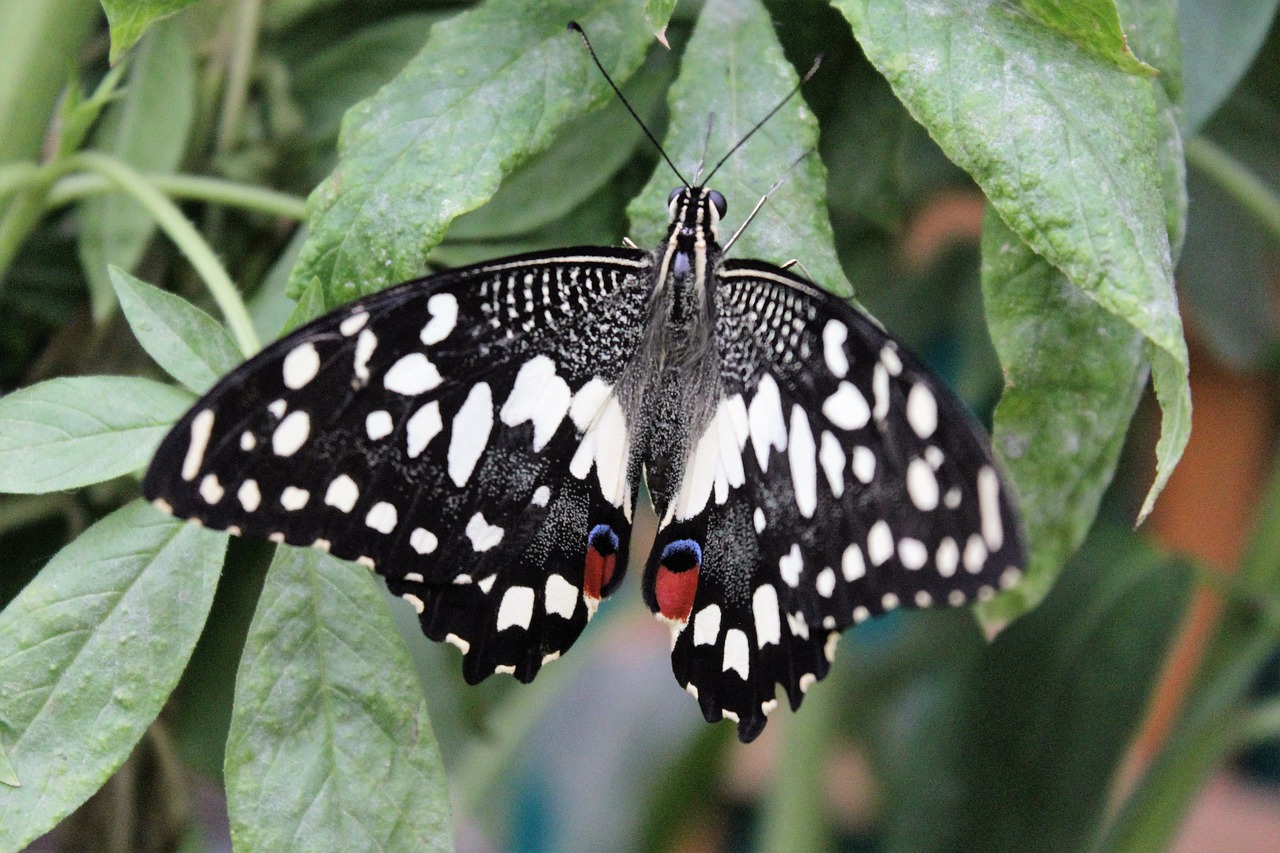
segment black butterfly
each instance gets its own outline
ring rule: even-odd
[[[227,375],[173,427],[145,477],[144,493],[164,510],[236,533],[322,549],[373,568],[418,611],[425,635],[461,648],[468,683],[505,671],[526,682],[568,649],[623,574],[642,476],[661,524],[645,566],[643,599],[672,628],[674,673],[710,720],[734,719],[743,742],[760,734],[781,683],[794,710],[812,683],[826,675],[841,631],[874,615],[902,607],[964,604],[1016,583],[1026,562],[1017,516],[983,433],[943,383],[873,321],[803,278],[770,263],[724,259],[717,237],[726,202],[717,191],[687,184],[670,194],[668,237],[653,250],[587,247],[515,256],[422,278],[358,300],[291,333]]]

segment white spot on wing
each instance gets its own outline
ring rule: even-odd
[[[365,522],[367,526],[384,534],[390,534],[394,529],[398,520],[398,514],[395,506],[387,502],[377,502],[369,510],[366,516]]]
[[[1003,530],[999,499],[999,481],[995,471],[990,465],[981,467],[978,473],[977,480],[978,499],[982,536],[989,550],[993,552],[999,550],[1003,543]]]
[[[982,538],[978,534],[973,534],[967,540],[963,555],[963,563],[968,572],[976,574],[981,570],[986,561],[988,554],[988,550]]]
[[[625,417],[616,398],[610,395],[602,411],[588,428],[578,448],[570,462],[570,473],[579,479],[584,479],[594,465],[603,496],[615,507],[622,506],[628,495],[627,487],[628,481],[627,474],[630,438],[627,429]]]
[[[513,586],[506,590],[502,599],[497,617],[496,630],[501,631],[507,628],[515,626],[524,629],[528,629],[532,616],[535,598],[535,592],[531,587]]]
[[[304,508],[309,501],[310,493],[309,491],[293,486],[287,486],[282,492],[279,500],[282,507],[287,510],[294,511]]]
[[[225,490],[220,483],[217,476],[211,473],[202,478],[199,488],[199,493],[206,503],[213,505],[218,503],[225,494]]]
[[[890,385],[889,380],[889,374],[883,363],[877,363],[873,370],[873,390],[874,404],[873,415],[877,421],[883,421],[887,415],[890,403],[889,396]]]
[[[907,398],[906,413],[908,422],[919,438],[926,439],[933,434],[937,426],[937,406],[935,397],[928,387],[922,382],[916,382],[911,388]]]
[[[492,393],[489,385],[483,381],[473,386],[453,421],[448,456],[448,470],[453,483],[460,487],[466,484],[488,442],[493,423]]]
[[[939,500],[939,489],[937,480],[932,468],[924,459],[917,457],[912,459],[908,466],[906,477],[906,485],[909,497],[914,505],[921,511],[930,511],[936,508]]]
[[[779,567],[782,578],[787,585],[794,588],[798,585],[803,566],[803,560],[799,545],[793,543],[789,552],[781,557],[779,561]]]
[[[598,377],[593,377],[579,389],[573,398],[569,411],[570,417],[579,432],[585,433],[600,415],[611,394],[611,387]]]
[[[423,405],[411,416],[406,425],[406,447],[409,458],[417,458],[429,444],[443,429],[443,423],[440,415],[439,402],[434,400]]]
[[[960,560],[960,554],[958,546],[954,539],[950,537],[944,537],[937,549],[935,557],[936,568],[942,577],[951,577],[955,572]]]
[[[849,382],[843,380],[837,387],[836,391],[823,402],[822,411],[825,417],[835,426],[844,430],[855,430],[864,427],[868,422],[871,414],[866,399],[856,386]]]
[[[548,613],[558,615],[566,619],[571,618],[575,610],[579,598],[577,589],[563,577],[558,574],[553,574],[548,577],[545,590],[545,608]]]
[[[850,544],[842,554],[841,569],[845,580],[851,582],[864,576],[866,570],[864,558],[860,547],[856,544]]]
[[[341,322],[339,329],[342,335],[349,337],[362,329],[369,319],[368,313],[361,311],[348,317]]]
[[[789,629],[791,634],[806,640],[809,638],[809,630],[807,622],[802,612],[797,612],[793,614],[787,614],[787,620]]]
[[[550,499],[551,493],[549,487],[544,485],[537,488],[533,494],[531,500],[532,504],[541,507],[546,507]]]
[[[815,586],[819,595],[825,598],[830,598],[834,592],[836,580],[834,570],[828,567],[822,570],[815,579]]]
[[[394,426],[391,415],[386,410],[376,410],[368,415],[365,422],[366,433],[371,440],[380,440],[393,432]]]
[[[211,434],[215,419],[214,412],[210,409],[203,409],[193,417],[190,426],[191,437],[181,471],[182,480],[191,481],[199,471]]]
[[[762,533],[766,526],[766,519],[763,510],[758,507],[754,510],[753,519],[754,527],[757,533],[757,534]]]
[[[389,391],[408,396],[415,396],[438,387],[442,383],[442,378],[434,364],[422,353],[415,352],[402,357],[395,362],[383,377],[383,385]]]
[[[767,471],[771,447],[781,451],[786,448],[787,432],[782,410],[778,386],[772,376],[765,374],[759,381],[755,394],[748,408],[748,419],[751,439],[759,466],[762,471]]]
[[[290,389],[297,390],[307,385],[318,373],[320,366],[320,357],[313,343],[307,342],[296,347],[287,354],[282,364],[283,383]]]
[[[411,593],[402,593],[401,598],[411,604],[411,605],[418,614],[422,614],[425,609],[425,604],[420,597]]]
[[[468,522],[465,531],[467,536],[476,552],[484,552],[496,546],[502,541],[505,532],[503,528],[488,523],[482,513],[475,513]]]
[[[545,355],[537,355],[521,366],[510,394],[499,412],[499,416],[503,423],[513,427],[526,421],[531,421],[533,425],[533,448],[535,452],[541,451],[552,437],[569,410],[573,394],[563,379],[557,376],[554,362]]]
[[[745,634],[741,629],[733,628],[726,631],[722,671],[735,670],[744,681],[749,676],[749,644]]]
[[[899,559],[903,566],[910,570],[917,570],[923,567],[928,559],[928,551],[926,547],[920,540],[905,537],[898,542],[898,553]]]
[[[901,373],[903,366],[899,357],[892,344],[886,344],[882,349],[880,353],[880,360],[890,375],[896,376]]]
[[[355,385],[362,386],[368,382],[370,375],[368,364],[377,346],[377,338],[371,329],[363,329],[358,336],[354,353],[353,370],[355,377]]]
[[[847,460],[839,441],[831,432],[824,431],[821,436],[820,443],[819,460],[831,490],[833,496],[838,499],[842,496],[844,489],[844,470]]]
[[[894,553],[894,546],[892,534],[888,524],[883,520],[879,520],[871,528],[868,534],[867,547],[867,554],[873,566],[879,566],[888,560]]]
[[[778,600],[775,588],[769,584],[763,584],[756,589],[753,595],[752,606],[757,644],[761,648],[769,643],[780,644],[780,624]]]
[[[470,643],[457,635],[452,633],[448,633],[445,638],[446,642],[453,645],[459,649],[464,655],[468,653],[470,649]]]
[[[409,539],[410,545],[416,553],[424,555],[431,553],[435,550],[438,544],[438,538],[432,533],[422,528],[415,528],[412,532]]]
[[[874,452],[866,446],[858,445],[853,452],[852,469],[855,476],[862,484],[869,484],[875,476],[877,464]]]
[[[240,446],[243,451],[251,451],[257,446],[257,440],[254,434],[250,431],[247,430],[242,433],[240,441]]]
[[[347,475],[343,474],[332,480],[327,489],[324,500],[325,504],[336,508],[345,513],[351,512],[358,499],[359,491],[355,482]]]
[[[283,419],[274,431],[272,438],[272,448],[274,453],[279,456],[286,457],[293,455],[303,446],[309,436],[310,430],[310,420],[307,412],[300,410],[296,410]]]
[[[427,345],[433,345],[442,341],[452,332],[456,325],[458,310],[458,304],[456,298],[452,294],[444,293],[436,293],[427,300],[427,308],[432,317],[423,328],[420,334],[420,340]]]
[[[693,641],[694,645],[712,645],[717,641],[720,629],[721,615],[719,606],[715,604],[710,604],[695,615]]]
[[[249,512],[253,512],[257,510],[261,502],[261,493],[255,480],[249,479],[243,482],[237,492],[237,498],[245,510]]]
[[[267,406],[268,411],[277,418],[282,418],[287,410],[287,402],[283,399],[277,399]]]
[[[817,472],[816,449],[806,414],[800,406],[796,404],[792,411],[789,437],[787,450],[796,503],[801,515],[806,518],[812,518],[817,506]]]
[[[822,335],[824,359],[829,370],[837,378],[844,378],[847,374],[849,366],[848,359],[844,349],[844,345],[847,339],[848,329],[843,323],[837,320],[829,320],[824,327]]]

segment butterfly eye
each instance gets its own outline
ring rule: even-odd
[[[727,203],[725,197],[719,192],[712,189],[709,193],[710,200],[712,204],[721,218],[725,216],[727,209]]]
[[[668,197],[667,205],[669,206],[676,201],[683,191],[684,193],[684,188],[677,188],[672,190]]]

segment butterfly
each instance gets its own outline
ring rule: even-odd
[[[420,278],[353,302],[288,334],[226,375],[178,421],[160,445],[143,483],[144,495],[165,511],[232,533],[319,548],[377,571],[391,592],[414,606],[426,636],[458,647],[469,684],[505,672],[526,683],[567,650],[625,575],[642,480],[659,521],[658,536],[643,564],[643,601],[671,630],[673,672],[710,721],[733,720],[744,743],[762,732],[780,684],[793,711],[811,686],[827,674],[842,630],[886,611],[981,601],[1018,582],[1027,561],[1017,512],[982,429],[940,379],[872,319],[792,271],[763,261],[726,259],[718,238],[727,200],[704,183],[680,185],[669,197],[667,237],[653,249],[584,247],[512,256]]]

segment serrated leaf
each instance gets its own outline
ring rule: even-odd
[[[1158,473],[1146,503],[1153,501],[1185,447],[1185,403],[1189,398],[1186,349],[1174,291],[1161,145],[1167,130],[1154,93],[1158,83],[1126,74],[1000,2],[904,0],[893,4],[870,4],[862,0],[836,0],[868,57],[886,77],[915,118],[927,128],[950,158],[973,176],[1011,230],[1093,300],[1140,332],[1163,354],[1152,361],[1166,410],[1157,460]]]
[[[760,3],[712,0],[704,5],[684,54],[680,74],[669,95],[670,123],[664,147],[675,164],[692,182],[705,148],[712,165],[793,89],[799,79],[777,41],[769,15]],[[731,257],[754,258],[779,264],[799,258],[820,286],[844,296],[852,293],[837,260],[825,200],[826,169],[816,154],[818,122],[797,94],[724,164],[708,183],[728,200],[728,213],[720,227],[720,242],[726,242],[776,180],[784,181],[730,251]],[[633,239],[642,246],[658,244],[666,232],[666,198],[680,182],[663,164],[628,208]],[[712,121],[709,143],[707,129]]]
[[[313,851],[450,849],[452,845],[448,789],[419,683],[373,578],[368,571],[317,551],[280,547],[271,568],[247,639],[238,677],[231,729],[227,744],[225,774],[233,840],[238,850],[308,849]]]
[[[665,33],[669,22],[676,5],[676,0],[645,0],[645,18],[648,25],[655,36],[665,45],[666,41]]]
[[[1030,248],[989,210],[983,231],[983,293],[993,342],[1006,373],[1006,388],[995,412],[993,444],[1015,484],[1031,550],[1031,561],[1023,582],[978,610],[988,624],[999,624],[1033,608],[1047,593],[1068,556],[1080,545],[1093,522],[1100,501],[1113,476],[1128,425],[1144,389],[1148,373],[1143,339],[1138,331],[1096,304]]]
[[[423,273],[427,254],[439,241],[452,218],[477,207],[494,194],[503,176],[549,143],[558,127],[606,97],[609,89],[565,24],[577,19],[593,38],[605,64],[620,82],[639,66],[648,43],[639,4],[617,4],[601,0],[558,0],[533,6],[483,5],[436,25],[424,50],[387,86],[352,109],[343,121],[338,169],[309,198],[310,237],[289,283],[292,296],[317,277],[326,289],[326,302],[336,305]]]
[[[22,389],[0,399],[0,492],[33,494],[81,487],[136,471],[147,464],[156,446],[175,420],[194,402],[193,396],[177,388],[139,377],[62,377]]]
[[[110,53],[110,64],[115,65],[132,46],[137,43],[152,25],[191,4],[195,0],[101,0],[109,25],[111,46]]]
[[[160,710],[178,680],[204,624],[218,577],[227,536],[162,516],[146,503],[135,502],[102,519],[61,551],[0,615],[0,733],[23,787],[0,787],[0,849],[16,850],[48,830],[90,796],[126,758]]]
[[[173,21],[156,26],[131,60],[126,86],[120,97],[107,108],[93,135],[93,147],[108,152],[141,172],[169,173],[180,164],[195,114],[195,73],[193,53],[182,27]],[[92,315],[100,322],[114,306],[113,289],[106,269],[110,263],[130,271],[136,266],[155,229],[155,223],[142,207],[125,193],[113,192],[84,200],[80,207],[79,251],[82,268],[90,283]]]
[[[1018,4],[1039,22],[1062,33],[1095,55],[1110,62],[1129,73],[1155,77],[1158,71],[1134,55],[1127,41],[1114,0],[1018,0]]]
[[[202,394],[215,382],[244,359],[227,330],[209,315],[182,298],[163,291],[113,266],[108,273],[123,312],[140,344],[163,369],[196,394]]]

